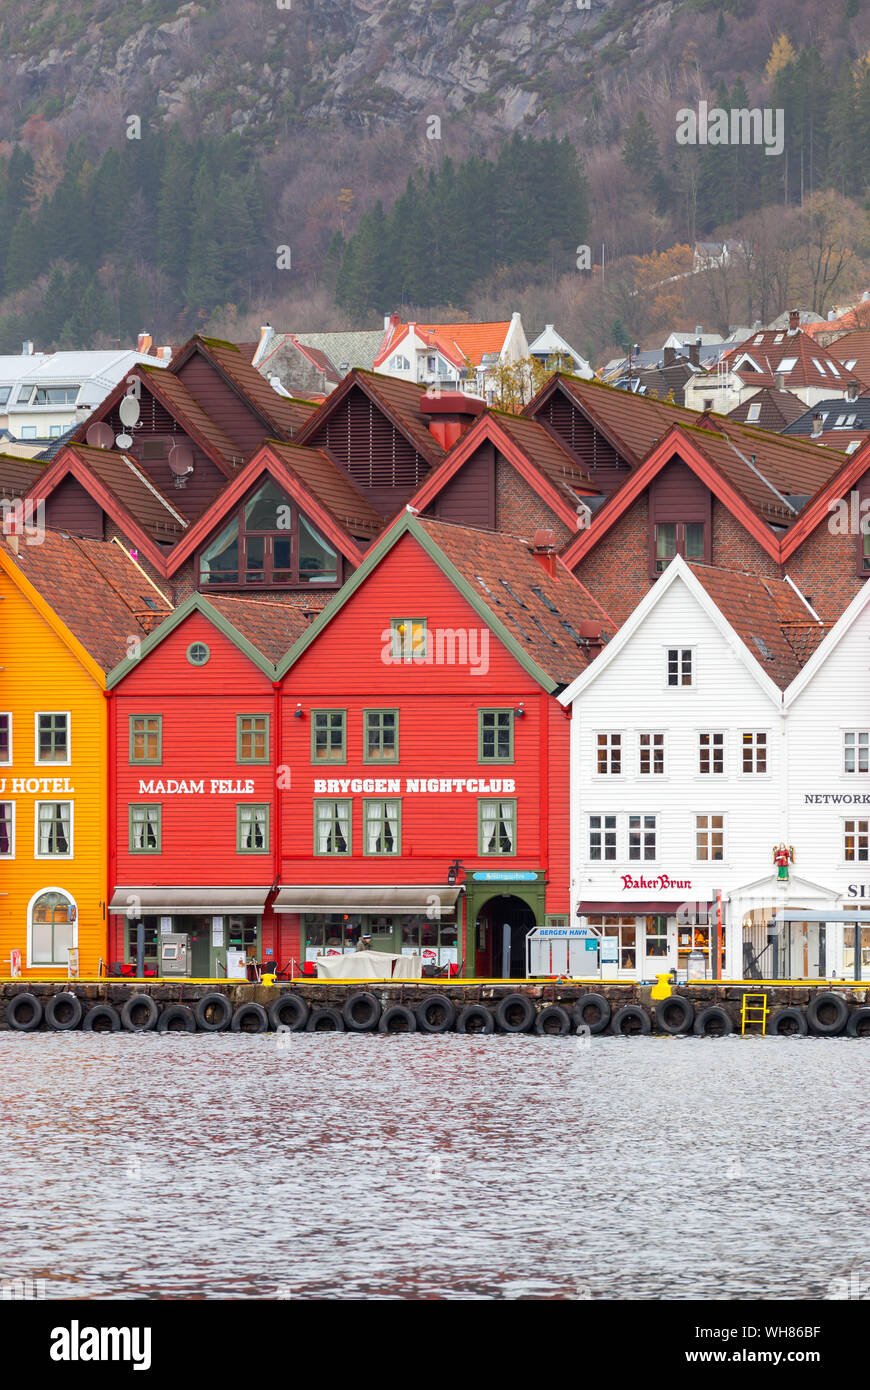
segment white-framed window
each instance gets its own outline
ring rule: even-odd
[[[599,775],[621,775],[623,770],[622,759],[622,733],[605,732],[596,734],[596,767]]]
[[[628,856],[630,860],[654,861],[656,857],[656,815],[634,815],[630,814],[628,820]]]
[[[768,773],[768,743],[766,731],[741,731],[741,771],[745,774],[755,774],[762,775]]]
[[[649,732],[643,731],[638,733],[638,775],[665,775],[665,732]]]
[[[698,735],[698,744],[699,760],[698,769],[700,775],[723,775],[725,770],[725,736],[723,732],[711,731],[701,731]]]
[[[15,815],[16,803],[12,801],[0,801],[0,858],[15,858]]]
[[[404,355],[398,354],[394,354],[390,361],[390,367],[394,370],[404,370],[406,371],[410,369],[410,361]]]
[[[0,712],[0,765],[10,765],[13,760],[12,732],[13,720],[12,712]]]
[[[864,730],[852,730],[844,732],[844,773],[849,774],[870,772],[870,731]]]
[[[40,859],[53,858],[73,858],[73,803],[69,801],[46,801],[34,803],[34,856]]]
[[[22,440],[37,439],[37,429],[35,425],[24,425],[21,429],[21,434],[20,436]]]
[[[71,760],[70,739],[70,729],[71,719],[70,712],[44,711],[36,711],[34,717],[34,735],[35,739],[34,756],[35,764],[69,765]]]
[[[693,649],[689,647],[667,647],[666,652],[666,676],[668,688],[681,688],[692,687],[694,683],[694,672]]]
[[[870,820],[864,819],[846,819],[844,823],[844,858],[847,863],[864,862],[870,861]]]
[[[27,960],[30,967],[66,967],[68,963],[68,950],[77,945],[77,909],[74,899],[60,887],[47,887],[35,894],[28,905],[28,929]]]
[[[724,840],[725,820],[724,815],[697,814],[695,818],[696,850],[696,860],[700,862],[707,861],[724,861]]]
[[[589,815],[589,860],[615,861],[617,857],[616,850],[616,814],[612,815]]]
[[[761,407],[760,403],[754,402],[749,405],[747,413],[747,422],[750,423],[756,422],[760,419]]]

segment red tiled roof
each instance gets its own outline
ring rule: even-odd
[[[413,325],[419,337],[440,348],[446,357],[460,367],[466,358],[478,366],[485,353],[500,353],[511,324],[511,320],[473,323],[429,324],[417,323]],[[399,324],[387,347],[382,347],[375,360],[375,365],[379,367],[407,336],[411,324]]]
[[[786,688],[828,629],[828,625],[814,621],[809,610],[788,581],[763,577],[759,575],[732,571],[692,562],[690,568],[724,616],[741,638],[752,655],[780,688]]]
[[[795,365],[783,373],[786,386],[791,389],[808,386],[821,387],[829,391],[845,388],[848,378],[840,361],[801,330],[794,332],[766,330],[752,335],[738,346],[723,355],[721,363],[735,371],[743,382],[760,386],[773,386],[783,360],[796,358]],[[759,367],[759,371],[754,370],[747,364],[736,368],[734,364],[747,353]],[[697,382],[698,387],[703,387],[704,377],[698,377]]]
[[[46,531],[39,545],[28,545],[20,537],[17,556],[6,537],[0,541],[27,580],[32,584],[106,673],[127,656],[130,636],[149,633],[173,608],[119,544],[67,536],[59,532]]]
[[[855,378],[862,382],[870,380],[870,327],[848,332],[829,345],[828,352],[843,364],[854,360],[854,368],[845,368],[848,380]]]
[[[186,531],[188,523],[159,488],[136,462],[122,453],[79,444],[67,446],[79,460],[113,495],[124,510],[157,540],[176,541]]]
[[[530,460],[545,476],[574,505],[577,496],[585,494],[600,495],[600,489],[555,437],[543,426],[536,421],[507,412],[489,411],[491,415]]]
[[[296,601],[288,602],[255,596],[210,593],[206,595],[208,602],[235,626],[267,660],[277,663],[304,632],[333,595],[312,592],[293,596]]]
[[[602,649],[583,640],[581,625],[591,623],[608,638],[614,636],[617,626],[584,586],[556,558],[552,577],[532,552],[527,541],[503,533],[487,532],[418,516],[417,521],[466,580],[485,605],[500,619],[533,660],[559,684],[568,684]]]

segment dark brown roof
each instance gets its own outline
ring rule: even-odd
[[[113,495],[124,510],[156,539],[167,541],[178,539],[187,528],[188,523],[159,488],[131,458],[119,452],[78,444],[68,446],[80,461]]]
[[[754,427],[772,431],[779,431],[805,413],[807,408],[799,398],[789,391],[781,391],[775,388],[765,387],[756,392],[728,413],[727,419],[744,424],[749,423]],[[747,418],[752,406],[759,406],[758,417],[749,422]]]
[[[432,434],[428,426],[428,418],[424,413],[426,386],[355,367],[345,378],[340,387],[328,396],[319,411],[329,410],[357,385],[378,403],[387,417],[392,419],[405,433],[419,454],[434,467],[445,457],[445,451]],[[317,415],[311,417],[305,432],[306,439],[315,433],[317,428]]]
[[[352,535],[361,534],[373,538],[383,529],[383,519],[358,489],[346,473],[323,450],[270,440],[267,445],[286,467],[297,476],[306,489],[324,506],[341,526]]]
[[[198,337],[195,341],[203,346],[206,352],[234,383],[241,395],[247,398],[267,420],[272,428],[281,438],[290,439],[300,430],[317,408],[312,403],[285,397],[278,393],[233,343],[215,339]]]
[[[19,540],[17,556],[8,537],[0,541],[27,580],[32,584],[106,673],[129,654],[130,636],[145,635],[172,611],[172,606],[119,544],[72,537],[56,531],[46,531],[39,545],[27,545],[23,536]]]
[[[36,463],[28,459],[12,455],[0,454],[0,496],[10,499],[24,496],[45,469],[45,463]]]
[[[192,437],[203,439],[228,468],[239,468],[244,461],[242,453],[222,428],[203,409],[184,383],[170,370],[144,365],[140,368],[149,387],[153,384],[154,394],[165,403],[170,411]]]
[[[828,625],[813,620],[811,613],[790,582],[693,563],[690,568],[724,616],[741,638],[751,653],[780,688],[785,688],[796,675],[828,630]]]
[[[599,495],[600,490],[568,452],[547,429],[536,421],[506,412],[489,411],[492,416],[530,460],[573,506],[578,496],[586,494]]]
[[[272,600],[259,596],[243,596],[210,593],[206,596],[209,603],[237,628],[267,660],[276,664],[307,629],[332,595],[316,593],[298,595],[296,602]]]
[[[568,684],[601,651],[601,645],[590,645],[580,625],[590,623],[609,640],[615,633],[617,626],[584,585],[556,558],[552,577],[524,540],[503,533],[487,532],[418,516],[418,522],[466,580],[485,605],[499,618],[532,659],[560,685]]]

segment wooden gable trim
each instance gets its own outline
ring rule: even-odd
[[[262,421],[269,433],[281,427],[275,419],[269,417],[255,400],[247,395],[244,390],[231,376],[219,361],[209,350],[208,341],[197,334],[181,350],[171,366],[180,368],[197,352],[204,358],[232,391],[234,395]],[[238,351],[237,345],[227,341],[227,346]],[[239,351],[239,361],[245,363],[245,356]],[[177,369],[172,375],[178,375]]]
[[[781,542],[781,553],[783,561],[787,560],[829,514],[829,504],[851,489],[870,468],[870,440],[866,440],[838,473],[821,488],[800,514]]]
[[[571,570],[592,550],[672,457],[678,447],[680,457],[730,511],[747,531],[776,562],[780,563],[780,544],[765,523],[760,520],[746,501],[708,461],[678,425],[674,425],[656,447],[611,496],[594,518],[592,526],[576,539],[562,554],[563,561]]]
[[[497,419],[485,413],[457,442],[445,459],[423,483],[408,503],[421,513],[432,502],[483,442],[491,442],[548,506],[571,531],[577,531],[579,523],[578,513],[557,491],[536,465],[530,460],[502,428]]]
[[[168,577],[167,558],[148,534],[131,515],[107,485],[89,470],[86,465],[69,446],[64,446],[45,474],[35,481],[25,497],[46,500],[68,474],[75,477],[88,493],[136,545],[164,578]]]
[[[593,428],[597,430],[618,455],[632,468],[637,467],[642,457],[632,450],[600,420],[591,407],[586,403],[578,400],[557,374],[529,404],[522,414],[542,425],[563,448],[569,448],[555,430],[550,427],[546,421],[538,420],[537,415],[532,411],[532,407],[538,408],[547,402],[552,394],[558,389],[573,408],[579,411]]]
[[[380,395],[370,379],[370,375],[355,367],[326,399],[297,433],[293,441],[296,445],[305,445],[324,422],[328,421],[350,393],[354,386],[358,386],[370,400],[420,457],[425,458],[421,451],[420,443],[407,429],[402,421]],[[433,447],[437,447],[437,441],[432,437]]]
[[[235,471],[213,444],[202,435],[196,425],[188,419],[184,411],[163,392],[159,384],[159,373],[169,369],[145,368],[146,373],[142,379],[168,413],[182,425],[185,431],[196,443],[226,477],[231,478],[235,476]]]
[[[15,585],[75,658],[89,674],[101,690],[106,689],[106,673],[78,638],[71,631],[43,596],[20,570],[5,545],[0,545],[0,568]]]
[[[172,575],[189,556],[205,541],[240,500],[257,479],[268,472],[318,526],[327,538],[333,541],[347,560],[355,566],[361,564],[363,554],[341,526],[287,466],[275,456],[266,443],[253,457],[227,488],[223,490],[174,549],[168,558],[166,575]]]
[[[198,612],[218,630],[270,680],[275,678],[275,668],[241,632],[200,593],[194,593],[169,615],[149,634],[139,644],[138,655],[125,658],[110,671],[106,678],[106,689],[112,689],[129,674],[146,656],[166,639],[183,622],[194,612]]]

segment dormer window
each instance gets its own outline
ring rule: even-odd
[[[760,419],[761,405],[757,402],[749,405],[747,416],[747,422],[756,422]]]
[[[341,561],[337,553],[276,483],[270,479],[236,509],[228,524],[206,547],[200,556],[200,585],[205,588],[291,588],[311,585],[336,586],[341,582]]]
[[[80,388],[77,384],[69,386],[41,387],[35,387],[30,404],[36,406],[52,406],[75,405]]]
[[[410,363],[407,357],[396,353],[390,360],[390,366],[392,370],[399,370],[406,371],[410,369]]]
[[[666,522],[655,524],[655,572],[662,572],[678,553],[687,560],[703,561],[705,557],[705,527],[703,522]]]
[[[776,371],[786,373],[790,372],[796,364],[798,359],[795,357],[783,357],[776,368]]]

